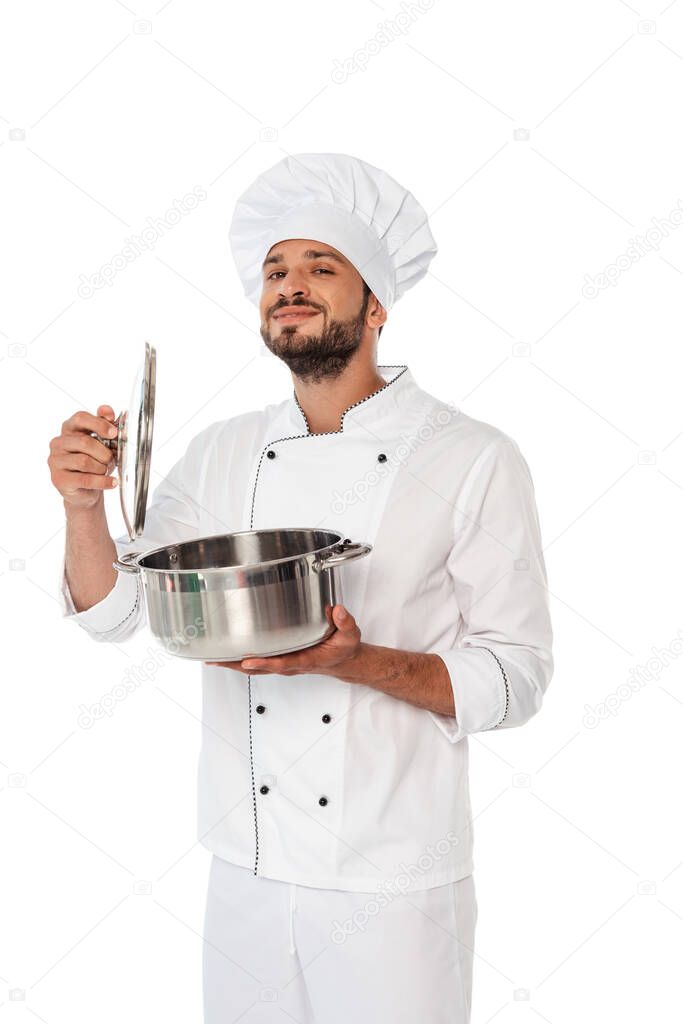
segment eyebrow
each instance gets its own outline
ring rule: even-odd
[[[336,261],[343,265],[346,261],[334,252],[328,251],[308,249],[303,253],[303,257],[309,259],[315,259],[325,257]],[[265,259],[262,265],[262,270],[268,265],[284,262],[284,257],[282,253],[275,253]]]

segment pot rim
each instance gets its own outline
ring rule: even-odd
[[[338,545],[345,535],[333,530],[324,530],[319,527],[287,527],[237,531],[226,533],[209,534],[192,540],[164,545],[143,552],[133,553],[129,564],[134,564],[141,571],[157,574],[207,574],[222,573],[247,569],[254,569],[281,564],[318,554]],[[319,548],[314,548],[298,554],[260,562],[242,563],[235,565],[188,569],[170,568],[161,569],[140,565],[140,559],[188,543],[195,543],[200,540],[206,540],[217,537],[236,536],[258,533],[279,533],[290,532],[326,532],[338,536],[338,540]]]

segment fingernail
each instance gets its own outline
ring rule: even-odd
[[[112,477],[112,487],[116,487],[120,484],[119,483],[118,477]]]

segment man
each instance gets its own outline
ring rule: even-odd
[[[107,406],[71,417],[52,443],[51,471],[67,510],[67,541],[62,588],[65,613],[100,640],[121,641],[141,628],[146,618],[137,577],[110,569],[115,555],[217,533],[266,528],[321,527],[372,545],[371,555],[343,568],[343,602],[330,609],[336,631],[324,642],[288,655],[202,665],[204,723],[199,771],[199,837],[212,857],[205,918],[204,998],[206,1022],[261,1021],[463,1024],[469,1020],[475,911],[467,735],[521,725],[538,711],[553,670],[546,575],[532,480],[518,445],[498,428],[467,416],[419,388],[407,365],[376,365],[377,340],[393,303],[424,276],[436,249],[424,211],[409,192],[381,170],[344,154],[303,154],[286,158],[260,176],[238,201],[230,229],[231,246],[246,294],[258,306],[264,343],[292,372],[293,392],[287,400],[210,425],[191,441],[185,454],[155,490],[141,539],[110,538],[100,493],[110,485],[110,451],[89,433],[105,434],[114,411]]]

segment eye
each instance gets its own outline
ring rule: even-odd
[[[334,272],[326,268],[322,267],[314,268],[313,274],[320,272],[334,276]],[[273,271],[268,275],[267,280],[270,280],[276,277],[277,275],[287,273],[283,271]]]

